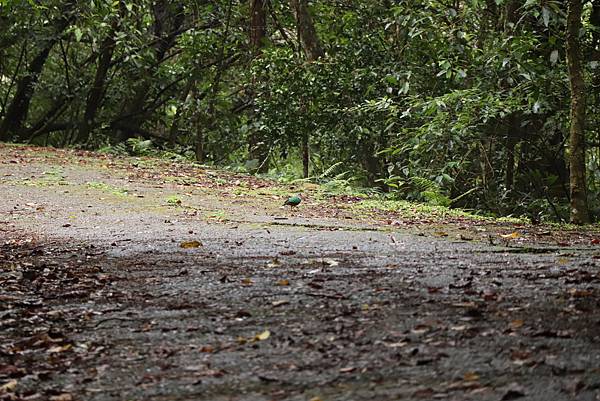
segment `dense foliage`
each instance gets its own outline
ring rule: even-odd
[[[210,163],[299,178],[302,174],[321,178],[332,177],[400,197],[503,214],[529,214],[535,219],[566,220],[569,215],[569,81],[566,59],[566,2],[551,0],[369,0],[345,1],[189,0],[44,1],[0,0],[0,140],[146,153],[160,149]],[[600,213],[600,141],[598,133],[600,36],[600,3],[583,1],[581,42],[587,88],[587,195],[593,212]],[[293,9],[308,3],[312,21],[301,20]],[[313,44],[302,33],[313,24]]]

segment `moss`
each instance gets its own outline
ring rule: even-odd
[[[121,196],[125,196],[129,195],[129,191],[127,189],[115,187],[105,183],[101,182],[88,182],[85,184],[87,188],[90,188],[98,190],[109,193],[115,195]]]

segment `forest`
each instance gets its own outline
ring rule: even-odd
[[[533,221],[588,223],[600,218],[600,139],[597,116],[600,108],[600,1],[516,0],[247,0],[106,0],[0,0],[0,141],[59,147],[75,147],[116,153],[181,158],[280,179],[325,182],[349,191],[460,208],[494,216],[526,216]]]

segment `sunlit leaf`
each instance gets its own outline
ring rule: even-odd
[[[191,240],[193,241],[185,241],[180,244],[180,247],[186,249],[193,248],[197,248],[201,246],[202,246],[202,244],[201,242],[196,240]]]
[[[269,330],[266,330],[261,333],[257,334],[254,338],[259,341],[261,341],[265,340],[269,338],[271,334]]]
[[[16,388],[18,383],[17,380],[11,380],[6,383],[0,386],[0,394],[1,394],[9,392],[13,392]]]

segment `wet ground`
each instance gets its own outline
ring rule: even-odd
[[[519,245],[501,237],[479,242],[414,234],[307,199],[297,210],[280,209],[281,196],[236,193],[230,186],[211,185],[232,179],[193,169],[177,180],[165,176],[164,166],[138,165],[130,160],[99,159],[90,155],[0,147],[0,400],[322,400],[600,400],[600,260],[596,245],[559,246]],[[239,187],[262,187],[252,178],[234,177]]]

